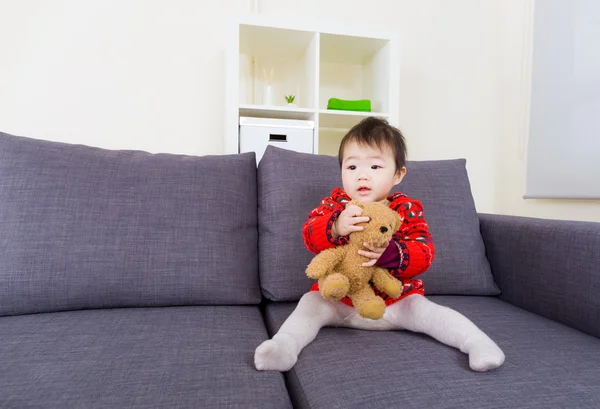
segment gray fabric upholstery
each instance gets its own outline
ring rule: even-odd
[[[258,166],[258,212],[259,234],[259,264],[260,284],[263,295],[268,299],[277,301],[298,300],[310,287],[313,281],[306,276],[305,269],[312,257],[312,253],[307,250],[303,243],[301,230],[309,212],[318,205],[320,200],[331,192],[334,187],[341,186],[339,166],[333,157],[305,154],[268,146]]]
[[[282,374],[276,372],[255,371],[253,364],[253,350],[268,336],[258,306],[204,306],[142,309],[107,309],[5,317],[0,317],[0,407],[5,408],[200,408],[291,408]]]
[[[496,281],[502,290],[502,298],[511,303],[533,312],[563,323],[600,338],[600,253],[600,223],[550,220],[518,217],[481,214],[480,218],[483,237]]]
[[[258,167],[259,270],[263,295],[271,300],[280,301],[298,300],[308,289],[313,282],[303,272],[313,256],[304,246],[301,231],[308,214],[335,186],[342,187],[338,159],[330,156],[306,154],[269,146]],[[402,191],[423,204],[425,217],[429,224],[436,248],[436,257],[430,269],[420,276],[424,281],[427,294],[451,294],[494,295],[499,293],[491,274],[479,228],[478,219],[465,166],[465,160],[450,160],[446,161],[409,162],[407,176],[399,186],[394,187],[393,191]]]
[[[563,325],[525,311],[494,297],[432,296],[431,300],[459,311],[476,323],[500,345],[507,357],[504,365],[490,372],[482,373],[471,371],[468,366],[468,356],[455,349],[444,345],[424,335],[405,331],[390,331],[376,332],[339,328],[323,328],[316,339],[300,353],[298,364],[285,375],[295,407],[316,409],[355,408],[564,408],[597,408],[600,401],[600,384],[597,379],[600,365],[600,340]],[[276,331],[296,305],[292,303],[272,303],[267,306],[267,323],[271,334]]]
[[[254,153],[238,155],[198,157],[128,151],[113,151],[79,145],[58,143],[0,134],[0,315],[105,307],[259,303],[260,297],[257,268],[256,166]]]

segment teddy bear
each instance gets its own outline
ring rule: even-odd
[[[391,275],[387,269],[376,266],[366,267],[361,265],[370,259],[357,253],[363,247],[363,243],[370,243],[378,247],[385,247],[399,227],[401,222],[399,215],[385,204],[378,202],[364,204],[354,200],[348,203],[359,206],[362,210],[361,216],[369,216],[369,222],[357,224],[365,229],[353,232],[349,235],[347,244],[328,249],[321,252],[312,259],[306,270],[306,274],[311,278],[318,279],[319,291],[324,298],[339,300],[346,296],[350,298],[357,312],[360,316],[374,320],[380,319],[385,311],[385,303],[383,299],[375,294],[371,284],[394,299],[402,294],[403,283]]]

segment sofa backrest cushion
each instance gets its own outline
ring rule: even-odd
[[[306,154],[269,146],[258,167],[259,268],[262,292],[266,298],[276,301],[298,300],[310,287],[314,281],[305,275],[306,267],[314,255],[304,247],[301,231],[309,212],[319,204],[322,198],[329,195],[334,187],[341,187],[341,175],[337,158],[330,156]],[[408,173],[400,185],[394,187],[391,191],[400,191],[421,202],[434,241],[436,252],[433,263],[428,271],[419,276],[423,281],[427,294],[496,295],[500,292],[493,279],[479,228],[479,221],[471,191],[464,159],[435,161],[407,162]]]
[[[91,147],[31,139],[0,133],[0,315],[7,315],[89,308],[221,304],[251,304],[260,302],[260,289],[258,280],[257,238],[256,162],[254,154],[193,157],[169,154],[154,154],[138,151],[114,151]]]

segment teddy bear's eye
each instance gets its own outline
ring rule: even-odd
[[[380,228],[380,232],[382,233],[386,233],[388,230],[389,229],[385,226],[381,226]]]

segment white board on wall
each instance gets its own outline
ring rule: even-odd
[[[530,135],[528,150],[526,198],[600,199],[600,2],[596,0],[545,0],[535,2],[533,38],[531,110]]]

